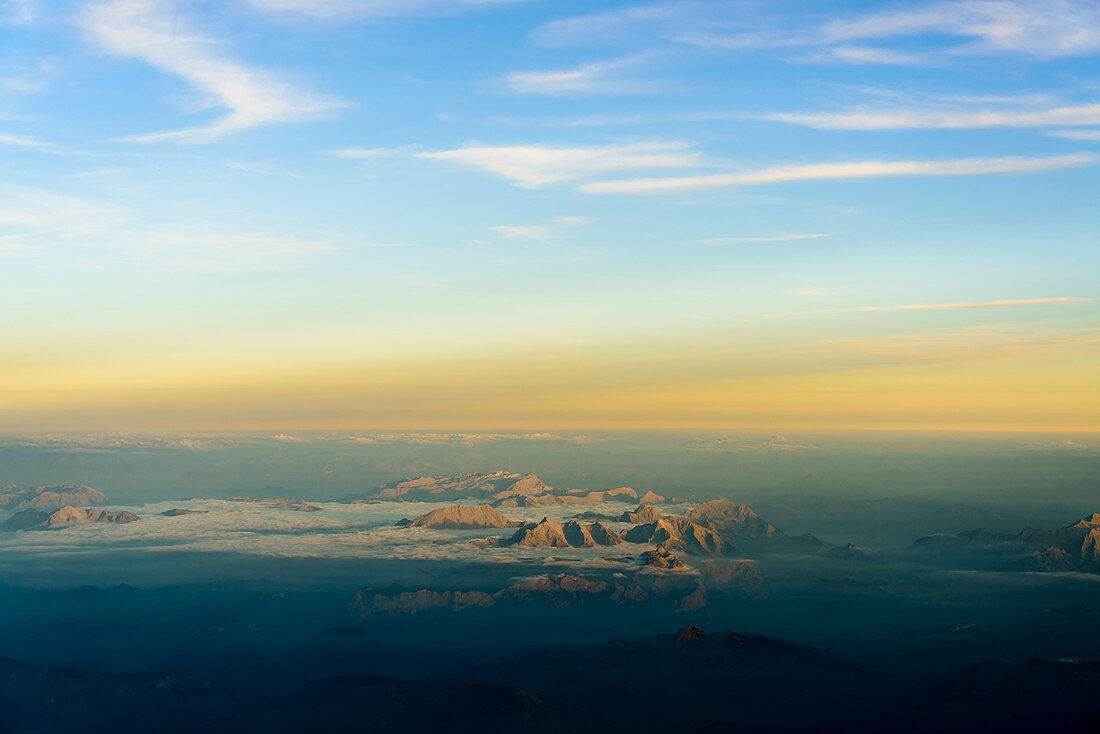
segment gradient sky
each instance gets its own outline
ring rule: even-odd
[[[1094,431],[1100,427],[1100,4],[1086,0],[950,2],[578,2],[547,0],[0,0],[0,431],[201,428],[749,428],[766,430],[867,428]]]

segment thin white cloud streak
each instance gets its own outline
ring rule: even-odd
[[[1011,110],[970,110],[885,109],[879,110],[862,109],[840,112],[812,113],[777,113],[766,115],[765,119],[819,129],[846,130],[941,129],[1019,128],[1053,126],[1073,126],[1100,125],[1100,103],[1091,105],[1067,106],[1035,111]]]
[[[1100,141],[1100,130],[1093,129],[1091,130],[1064,130],[1054,131],[1047,133],[1048,136],[1071,140],[1092,141]]]
[[[829,22],[822,30],[825,42],[940,34],[972,39],[969,43],[952,49],[955,53],[984,54],[1015,52],[1037,56],[1056,57],[1093,53],[1100,48],[1100,6],[1089,0],[963,0],[874,13],[860,17]]]
[[[501,5],[516,4],[527,0],[246,0],[249,4],[261,11],[283,13],[295,13],[323,19],[357,15],[368,16],[402,16],[433,13],[444,13],[478,9]]]
[[[932,63],[932,59],[925,55],[887,49],[862,46],[836,46],[810,56],[803,60],[808,62],[856,65],[865,65],[870,64],[904,66],[918,66]]]
[[[505,237],[510,238],[526,239],[538,241],[545,241],[549,239],[549,228],[543,225],[500,225],[490,227],[491,230]]]
[[[18,235],[26,237],[36,233],[41,233],[51,238],[78,238],[97,234],[127,222],[127,216],[120,210],[66,195],[35,189],[7,187],[0,191],[0,226],[13,231]]]
[[[328,155],[337,158],[351,160],[367,160],[401,156],[409,151],[403,148],[347,148],[329,151]]]
[[[770,243],[816,239],[834,236],[835,233],[812,233],[808,234],[792,234],[758,237],[734,237],[703,239],[688,242],[688,244],[699,245],[726,245],[737,244]]]
[[[861,62],[895,64],[908,57],[907,63],[936,56],[942,59],[969,54],[998,55],[1010,53],[1052,58],[1088,54],[1100,51],[1100,6],[1089,0],[961,0],[926,4],[900,4],[900,8],[838,18],[821,23],[781,12],[750,14],[742,3],[669,2],[549,21],[535,32],[536,41],[550,46],[644,38],[682,43],[720,51],[809,48],[821,49],[821,58],[831,63],[838,60],[829,49],[861,41],[936,36],[958,39],[931,52],[914,55],[903,49],[875,49],[881,53],[864,53]]]
[[[681,142],[652,142],[596,147],[557,148],[541,145],[501,146],[481,146],[473,145],[453,150],[419,153],[415,156],[422,159],[447,161],[477,168],[498,175],[521,187],[530,188],[590,177],[611,171],[665,168],[688,168],[702,165],[699,153],[690,150],[689,144]]]
[[[80,17],[81,24],[91,39],[107,53],[140,60],[163,72],[179,77],[213,99],[229,111],[221,119],[199,127],[141,135],[129,139],[138,142],[176,141],[182,143],[204,143],[226,135],[262,125],[318,119],[344,105],[336,100],[320,96],[299,87],[266,70],[251,67],[218,55],[213,40],[189,31],[162,0],[115,0],[90,6]]]
[[[653,90],[652,84],[622,78],[621,71],[638,63],[645,57],[634,56],[614,60],[585,64],[572,69],[543,71],[513,72],[504,77],[511,90],[519,93],[553,95],[588,94],[629,94]]]
[[[747,186],[818,180],[848,180],[868,178],[910,176],[954,176],[1033,172],[1056,170],[1096,164],[1099,159],[1095,154],[1083,153],[1042,158],[1023,158],[1017,157],[990,159],[979,158],[931,161],[873,161],[783,166],[754,171],[665,178],[645,178],[587,183],[577,187],[580,192],[596,194],[632,194],[641,195],[672,194],[740,186]]]
[[[226,166],[231,169],[253,174],[272,177],[290,178],[299,179],[303,177],[299,174],[273,170],[269,167],[261,163],[241,162],[227,162]]]
[[[53,62],[40,60],[37,64],[17,67],[14,73],[0,79],[0,93],[26,95],[35,94],[44,90],[52,79],[57,75],[58,71]]]
[[[546,127],[559,128],[617,126],[649,125],[694,122],[734,121],[757,120],[759,116],[741,112],[698,111],[694,112],[655,114],[593,115],[574,118],[562,117],[544,118],[497,117],[490,120],[495,123],[518,126],[526,128],[535,127]]]
[[[503,225],[493,226],[488,229],[505,237],[515,239],[524,239],[544,242],[548,242],[560,235],[562,228],[572,228],[592,224],[591,218],[576,216],[561,216],[552,220],[551,224],[537,225]]]
[[[849,308],[766,314],[765,318],[781,318],[868,312],[899,311],[968,310],[1020,306],[1046,305],[1094,302],[1097,298],[1065,297],[1054,298],[1005,300],[971,303],[928,304],[919,304],[888,306],[866,306]]]
[[[90,155],[80,151],[66,149],[49,142],[41,140],[33,136],[14,134],[0,133],[0,145],[26,149],[57,156],[81,157]]]
[[[31,136],[7,134],[0,133],[0,145],[27,148],[47,152],[52,151],[53,147],[49,144]]]
[[[729,11],[727,6],[713,3],[697,2],[665,2],[650,5],[630,6],[622,9],[586,15],[555,19],[544,24],[535,31],[534,39],[537,43],[548,46],[563,46],[581,43],[602,43],[618,41],[644,34],[645,30],[656,29],[658,36],[668,36],[687,31],[723,24],[722,14]],[[709,24],[703,21],[709,16]]]
[[[31,0],[6,0],[0,4],[0,25],[22,25],[31,22],[36,17],[36,3]]]
[[[63,252],[70,258],[79,251],[95,262],[147,262],[178,269],[223,272],[229,271],[282,269],[294,266],[311,257],[335,250],[335,246],[326,242],[274,233],[176,227],[169,225],[143,226],[122,210],[82,199],[46,191],[10,187],[0,190],[0,228],[9,231],[7,253],[48,255]]]

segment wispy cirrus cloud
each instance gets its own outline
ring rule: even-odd
[[[549,227],[542,225],[499,225],[490,227],[491,230],[507,238],[535,240],[536,241],[545,241],[549,239],[550,232]]]
[[[631,7],[550,21],[535,32],[535,40],[550,46],[635,40],[660,41],[693,45],[715,51],[737,51],[767,49],[818,49],[817,60],[832,62],[899,64],[969,55],[1019,54],[1049,58],[1089,54],[1100,50],[1100,7],[1089,0],[953,0],[942,2],[900,4],[890,9],[828,17],[810,12],[790,13],[779,7],[751,14],[741,3],[685,1]],[[914,51],[908,48],[870,48],[853,45],[865,41],[902,41],[922,39],[926,50]]]
[[[284,13],[295,13],[320,18],[333,18],[356,15],[369,16],[402,16],[429,13],[446,13],[480,9],[501,5],[516,4],[528,0],[247,0],[248,3],[259,10]]]
[[[161,71],[180,78],[227,110],[223,117],[210,123],[191,128],[140,135],[130,139],[137,142],[175,141],[182,143],[203,143],[257,126],[317,119],[342,106],[341,102],[312,92],[267,70],[249,66],[219,54],[215,41],[191,30],[163,0],[114,0],[89,6],[80,17],[80,23],[90,38],[107,53],[142,61]]]
[[[820,129],[847,130],[944,129],[1020,128],[1054,126],[1077,126],[1100,125],[1100,104],[1053,107],[1039,110],[1017,109],[930,109],[918,107],[892,108],[863,108],[834,112],[773,113],[765,116],[766,119]]]
[[[924,54],[881,48],[856,45],[844,45],[831,47],[803,58],[805,62],[828,64],[864,65],[869,64],[904,66],[917,66],[929,64],[933,61],[930,57]]]
[[[69,258],[79,251],[94,262],[151,262],[171,268],[190,270],[225,271],[282,269],[303,263],[307,258],[336,249],[331,243],[287,234],[216,227],[175,226],[163,223],[147,224],[120,207],[43,190],[9,187],[0,190],[0,229],[10,232],[0,244],[0,255],[55,255],[62,252]]]
[[[0,145],[27,148],[37,150],[44,152],[51,152],[55,148],[50,144],[31,136],[0,133]]]
[[[1097,298],[1071,297],[1056,297],[1054,298],[1020,299],[967,303],[923,304],[913,304],[886,306],[865,306],[848,308],[767,314],[766,318],[782,318],[869,312],[904,311],[969,310],[1021,306],[1049,305],[1094,302]]]
[[[691,168],[702,164],[702,157],[685,142],[646,142],[632,144],[586,147],[554,147],[542,145],[496,146],[473,145],[451,150],[419,153],[415,156],[422,159],[452,162],[481,169],[502,177],[521,187],[530,188],[585,178],[613,171],[671,168]]]
[[[298,179],[303,177],[299,174],[287,171],[276,170],[269,165],[261,162],[227,162],[226,166],[231,169],[262,176],[285,178],[293,178]]]
[[[1072,140],[1093,141],[1100,141],[1100,129],[1090,129],[1086,130],[1058,130],[1047,133],[1048,136]]]
[[[810,233],[806,234],[788,234],[768,236],[748,237],[730,237],[701,239],[688,242],[688,244],[705,245],[721,245],[767,243],[818,239],[832,236],[836,233]]]
[[[329,151],[328,154],[332,157],[349,160],[372,160],[384,158],[397,157],[408,154],[413,149],[409,148],[347,148]]]
[[[130,218],[120,208],[50,191],[18,187],[4,187],[0,192],[0,226],[16,235],[27,238],[40,233],[52,238],[68,239],[95,235],[127,222]]]
[[[570,69],[542,71],[512,72],[504,78],[511,90],[522,93],[553,95],[598,94],[627,94],[650,91],[656,87],[653,83],[635,80],[625,76],[624,71],[640,63],[647,55],[640,55],[586,64]]]
[[[533,34],[534,41],[546,46],[557,47],[589,43],[614,43],[629,41],[662,39],[670,40],[684,34],[709,30],[731,31],[748,29],[743,10],[728,3],[702,2],[690,0],[627,6],[613,10],[555,19],[540,26]]]
[[[20,25],[31,22],[35,18],[37,9],[35,0],[3,0],[0,4],[0,25]]]
[[[564,228],[578,227],[590,224],[592,220],[586,217],[572,216],[563,216],[553,219],[549,224],[529,225],[500,225],[489,227],[490,230],[504,237],[512,239],[523,239],[544,242],[548,242],[561,235]]]
[[[950,48],[953,54],[994,54],[1013,52],[1044,57],[1054,57],[1093,53],[1100,49],[1100,6],[1089,0],[962,0],[921,5],[906,5],[897,10],[887,10],[832,21],[826,24],[822,33],[824,41],[845,41],[857,39],[911,37],[928,34],[937,34],[966,39],[966,43]]]
[[[773,184],[798,181],[855,179],[908,176],[954,176],[1049,171],[1096,164],[1100,158],[1090,152],[1060,156],[1033,158],[1012,157],[1002,158],[977,158],[925,161],[868,161],[782,166],[751,171],[662,178],[646,178],[593,182],[580,185],[577,190],[587,193],[602,194],[634,194],[643,195],[683,193],[731,187]]]
[[[4,64],[5,75],[0,78],[0,94],[13,94],[26,95],[39,93],[45,89],[58,72],[55,64],[49,61],[39,61],[32,64],[18,64],[12,65]]]

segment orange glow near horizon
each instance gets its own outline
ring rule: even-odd
[[[1,391],[0,430],[123,430],[338,429],[366,427],[384,429],[660,430],[665,429],[839,430],[1100,431],[1100,347],[1094,334],[999,335],[944,334],[778,345],[756,337],[664,337],[661,347],[633,340],[537,349],[470,348],[460,353],[420,353],[386,359],[272,359],[195,353],[188,360],[99,358],[51,365],[49,369],[10,370]]]

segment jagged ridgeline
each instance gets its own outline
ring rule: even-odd
[[[908,548],[897,551],[892,555],[918,557],[925,561],[954,562],[966,558],[991,567],[1018,566],[1017,560],[1023,557],[1027,560],[1026,569],[1031,571],[1100,573],[1100,513],[1093,513],[1077,522],[1061,528],[1051,530],[1028,528],[1016,534],[990,532],[978,529],[951,535],[935,535],[918,539]]]
[[[84,507],[93,506],[107,502],[107,498],[102,492],[85,485],[45,486],[19,488],[13,485],[0,487],[0,509],[19,511],[31,509],[41,511],[56,510],[66,506],[75,507]]]
[[[380,486],[377,491],[343,498],[346,503],[397,502],[483,502],[482,506],[457,505],[428,512],[411,520],[403,519],[396,524],[404,527],[466,530],[516,528],[513,535],[474,540],[480,547],[516,547],[579,548],[617,545],[621,543],[646,544],[693,555],[734,555],[741,552],[741,545],[793,548],[826,552],[832,548],[809,534],[791,538],[761,518],[748,506],[725,500],[715,500],[697,505],[682,513],[665,515],[657,507],[685,502],[649,491],[641,494],[629,486],[604,490],[552,488],[536,475],[499,471],[491,473],[471,473],[454,476],[408,478]],[[502,508],[538,508],[636,502],[638,507],[613,514],[585,511],[562,523],[545,517],[540,520],[515,521],[498,512]],[[850,548],[849,553],[859,555],[858,549]]]
[[[495,507],[542,507],[575,504],[597,504],[606,502],[643,503],[652,504],[675,500],[650,492],[640,495],[631,487],[622,487],[605,490],[575,489],[556,489],[549,486],[534,474],[520,474],[504,471],[490,473],[471,473],[447,477],[428,477],[408,478],[381,486],[374,492],[346,496],[342,501],[354,503],[377,501],[441,502],[480,501]]]

